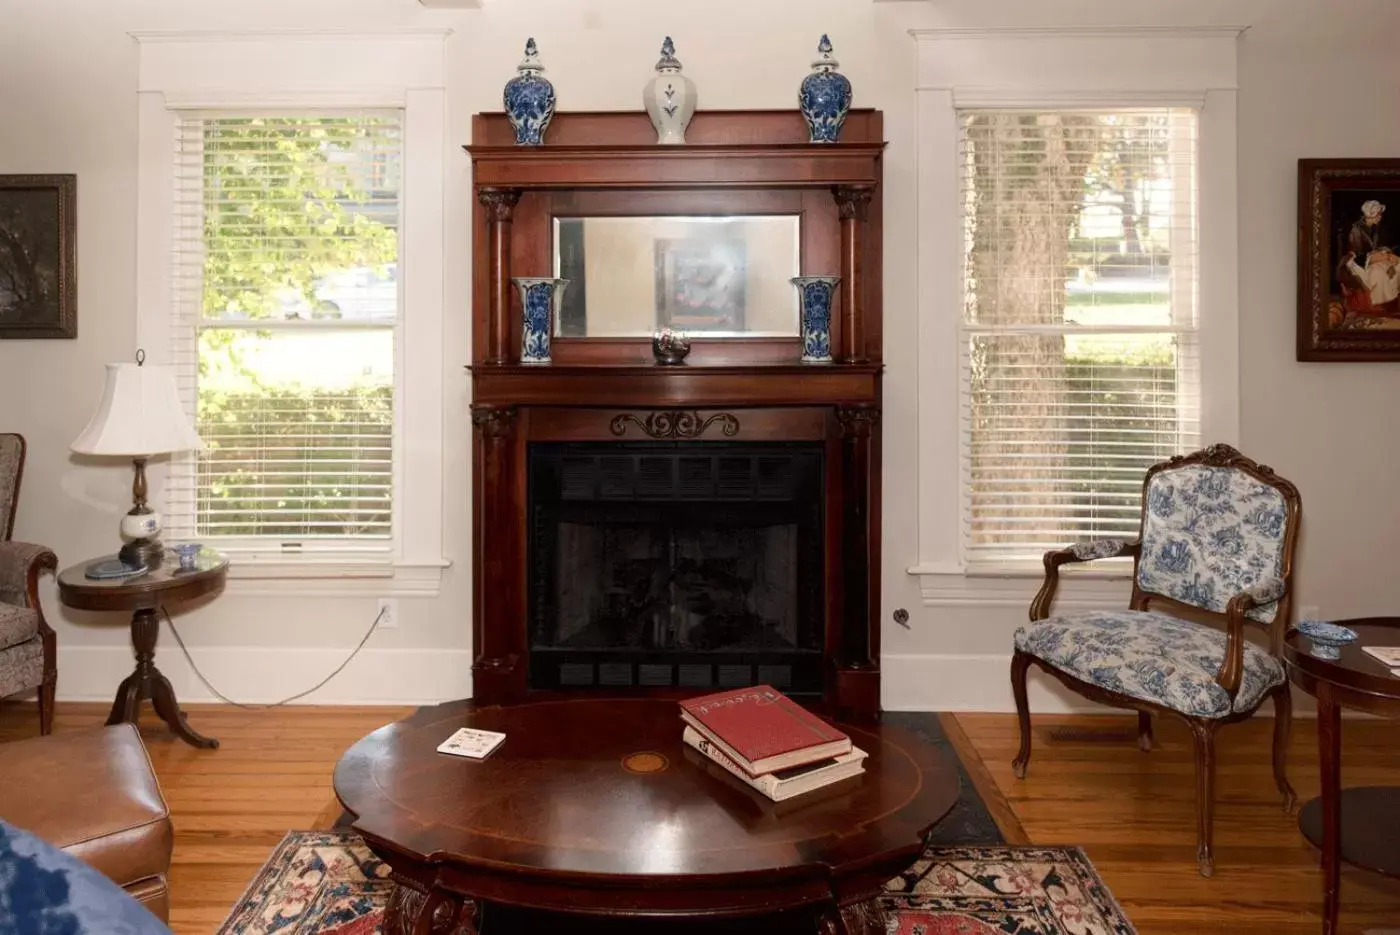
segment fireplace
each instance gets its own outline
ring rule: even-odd
[[[475,114],[469,151],[473,185],[471,374],[472,466],[472,693],[478,704],[492,705],[589,693],[684,696],[759,682],[772,683],[841,718],[875,718],[880,705],[880,601],[882,309],[882,115],[864,108],[848,113],[839,146],[811,144],[801,114],[789,111],[699,111],[688,129],[689,146],[660,148],[644,112],[556,113],[545,146],[519,147],[504,113]],[[779,217],[795,237],[776,251],[725,246],[722,257],[743,257],[744,277],[730,259],[700,271],[699,305],[753,330],[699,332],[683,365],[657,363],[649,335],[675,313],[673,282],[657,290],[646,257],[691,255],[640,243],[633,263],[614,262],[600,240],[586,250],[593,272],[573,276],[576,300],[587,281],[588,328],[555,330],[548,363],[521,361],[523,310],[510,280],[562,269],[555,229],[571,217],[647,226],[655,246],[704,238],[674,233],[679,218],[734,240],[733,220]],[[796,302],[785,283],[795,269],[802,276],[840,276],[828,330],[832,360],[809,364],[797,321],[771,318]]]
[[[824,613],[823,557],[824,449],[820,443],[764,444],[683,442],[531,444],[528,453],[528,508],[529,682],[531,689],[644,687],[723,688],[768,683],[796,694],[820,694],[823,687]]]

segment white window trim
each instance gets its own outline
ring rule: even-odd
[[[1039,564],[969,567],[963,557],[958,329],[962,306],[962,238],[959,193],[957,109],[985,107],[1088,108],[1181,106],[1199,108],[1199,290],[1202,442],[1238,444],[1240,407],[1238,311],[1237,44],[1242,28],[1068,28],[944,29],[910,30],[917,46],[918,192],[918,430],[919,556],[907,573],[918,577],[926,605],[1000,605],[1028,601],[1044,571]],[[1101,561],[1072,574],[1087,602],[1122,600],[1131,564]]]
[[[257,32],[133,32],[138,45],[137,343],[154,363],[170,361],[174,195],[174,142],[179,110],[235,108],[394,108],[403,110],[404,170],[401,197],[401,315],[396,343],[394,547],[389,558],[373,561],[300,559],[275,555],[239,560],[230,569],[231,587],[250,593],[327,593],[323,579],[338,579],[332,593],[431,594],[439,590],[442,570],[452,564],[443,556],[443,419],[444,209],[446,158],[448,150],[444,50],[448,29],[411,29],[373,33],[292,30]],[[153,484],[159,493],[169,472],[162,463]]]

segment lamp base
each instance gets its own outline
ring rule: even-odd
[[[117,554],[119,560],[125,564],[135,567],[157,568],[162,564],[165,550],[163,543],[157,538],[143,538],[130,541],[123,545]]]

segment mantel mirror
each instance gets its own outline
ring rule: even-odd
[[[556,334],[563,337],[612,338],[646,337],[663,327],[703,337],[796,337],[799,317],[796,291],[788,280],[800,274],[801,233],[800,214],[725,216],[598,216],[553,218],[554,275],[570,280],[557,319]]]

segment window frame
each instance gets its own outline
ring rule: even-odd
[[[397,110],[402,116],[403,174],[400,198],[399,316],[395,326],[394,487],[392,547],[379,554],[242,552],[230,567],[230,579],[249,579],[248,592],[324,594],[435,594],[440,588],[443,569],[451,563],[443,556],[443,406],[444,200],[447,143],[444,53],[447,29],[413,29],[374,34],[305,31],[132,33],[138,44],[137,343],[153,362],[171,362],[174,255],[175,141],[182,112]],[[170,461],[153,464],[153,488],[163,502]]]
[[[943,29],[911,30],[917,49],[919,395],[918,406],[918,560],[907,571],[918,578],[926,605],[1002,604],[1034,587],[1030,580],[1044,576],[1041,561],[969,563],[964,548],[966,490],[962,434],[963,220],[960,193],[958,110],[968,109],[1122,109],[1146,107],[1189,107],[1198,111],[1198,329],[1200,348],[1200,431],[1203,442],[1239,443],[1238,241],[1236,143],[1236,50],[1240,28],[1069,28]],[[1088,580],[1083,595],[1092,601],[1120,594],[1121,580],[1131,575],[1131,563],[1098,562],[1076,567],[1069,573]]]

